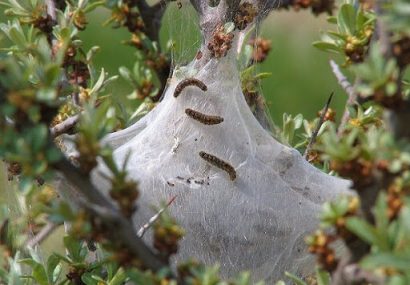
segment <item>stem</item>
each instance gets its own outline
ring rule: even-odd
[[[177,196],[175,196],[170,199],[170,201],[164,206],[166,207],[161,208],[155,215],[150,218],[148,222],[141,227],[138,231],[137,234],[139,238],[142,238],[147,230],[152,227],[153,224],[159,219],[162,214],[174,201],[176,197]]]
[[[76,115],[71,117],[70,117],[58,124],[51,128],[50,129],[51,136],[55,138],[71,130],[78,122],[80,118],[80,115]]]
[[[329,61],[330,65],[335,76],[340,86],[344,89],[348,96],[348,100],[347,100],[343,116],[342,117],[341,122],[338,129],[338,135],[341,136],[345,125],[346,125],[350,117],[348,106],[350,106],[354,104],[357,99],[357,93],[356,93],[354,88],[348,80],[346,76],[342,73],[338,65],[332,60]]]
[[[33,237],[26,242],[25,247],[33,247],[40,244],[51,234],[61,225],[52,222],[48,222],[41,230],[38,234]]]
[[[333,96],[334,94],[334,92],[332,92],[327,101],[326,104],[323,109],[317,125],[315,131],[314,131],[306,149],[304,153],[304,157],[306,160],[311,150],[313,145],[315,142],[318,135],[320,129],[324,122],[324,119],[328,110],[330,104]]]

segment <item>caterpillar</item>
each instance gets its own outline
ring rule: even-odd
[[[187,108],[185,111],[186,115],[206,125],[213,125],[222,123],[224,120],[224,118],[219,116],[209,115],[204,114],[194,110]]]
[[[184,88],[188,87],[189,86],[196,86],[203,91],[207,91],[207,86],[201,81],[197,79],[193,78],[189,78],[185,79],[180,82],[179,82],[174,91],[174,97],[176,98],[180,95]]]
[[[200,157],[209,163],[225,171],[229,174],[230,180],[234,181],[236,178],[236,172],[233,166],[232,166],[227,162],[211,154],[207,153],[203,151],[200,151],[199,154]]]

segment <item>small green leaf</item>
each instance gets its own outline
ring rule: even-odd
[[[371,225],[362,219],[355,217],[347,219],[346,226],[348,229],[350,231],[369,244],[375,246],[379,247],[381,249],[388,249],[388,244],[384,235],[385,233],[380,233]]]
[[[84,248],[81,242],[75,239],[76,238],[68,235],[64,237],[64,244],[69,254],[69,256],[72,260],[73,262],[80,263],[84,262],[85,257],[86,255],[84,251]]]
[[[61,273],[62,268],[59,263],[60,263],[60,259],[57,255],[53,254],[51,255],[50,255],[47,261],[47,273],[48,279],[50,283],[54,283],[58,280],[59,276]]]
[[[339,29],[342,33],[350,35],[354,35],[355,34],[356,24],[356,11],[354,7],[350,4],[343,4],[340,8],[340,10],[338,16],[337,15]]]
[[[401,256],[397,254],[390,253],[384,252],[386,253],[377,253],[371,254],[362,259],[361,264],[364,268],[371,269],[376,269],[381,267],[385,267],[394,268],[400,270],[407,271],[410,267],[410,256]]]
[[[336,44],[328,42],[321,41],[317,41],[312,43],[313,46],[321,50],[329,52],[334,52],[338,53],[342,51],[341,50]]]
[[[327,272],[317,267],[316,270],[316,274],[317,284],[320,285],[330,285],[331,281],[330,274]]]

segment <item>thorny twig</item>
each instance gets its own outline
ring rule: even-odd
[[[50,127],[50,132],[52,137],[58,137],[58,136],[68,132],[69,131],[77,124],[80,118],[80,115],[78,114],[68,118],[67,119],[51,128]]]
[[[326,104],[323,109],[321,114],[317,125],[315,130],[314,131],[306,149],[304,153],[304,158],[307,159],[308,155],[310,152],[314,143],[315,143],[317,136],[322,125],[332,99],[334,92],[332,92],[327,101]]]
[[[34,236],[25,243],[25,247],[33,247],[40,244],[61,225],[53,222],[48,222],[41,230],[38,234]]]
[[[347,99],[346,105],[338,130],[339,137],[342,133],[344,127],[347,123],[350,117],[348,106],[353,105],[354,103],[357,99],[357,94],[353,86],[349,81],[346,76],[342,73],[338,65],[332,60],[329,61],[330,65],[332,69],[332,71],[336,78],[340,86],[344,89],[348,96],[348,101]]]
[[[138,230],[137,235],[140,238],[142,238],[148,229],[152,227],[152,226],[158,219],[162,214],[174,201],[176,197],[175,195],[174,197],[172,197],[166,205],[158,211],[155,215],[151,217],[147,223],[145,224]]]

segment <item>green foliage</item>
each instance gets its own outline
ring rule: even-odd
[[[341,5],[341,6],[336,17],[330,17],[328,21],[333,24],[337,24],[337,31],[330,31],[325,33],[322,41],[314,42],[313,45],[322,50],[339,54],[344,55],[346,59],[346,64],[351,62],[355,63],[363,61],[373,32],[374,27],[373,26],[376,18],[372,12],[364,10],[360,8],[356,8],[353,4],[347,3]]]
[[[364,81],[357,87],[357,91],[361,94],[362,97],[374,96],[378,92],[382,92],[384,96],[392,97],[397,94],[398,88],[397,82],[399,74],[399,70],[394,59],[385,59],[382,55],[379,45],[375,44],[370,49],[369,55],[365,63],[352,67],[353,72]]]

